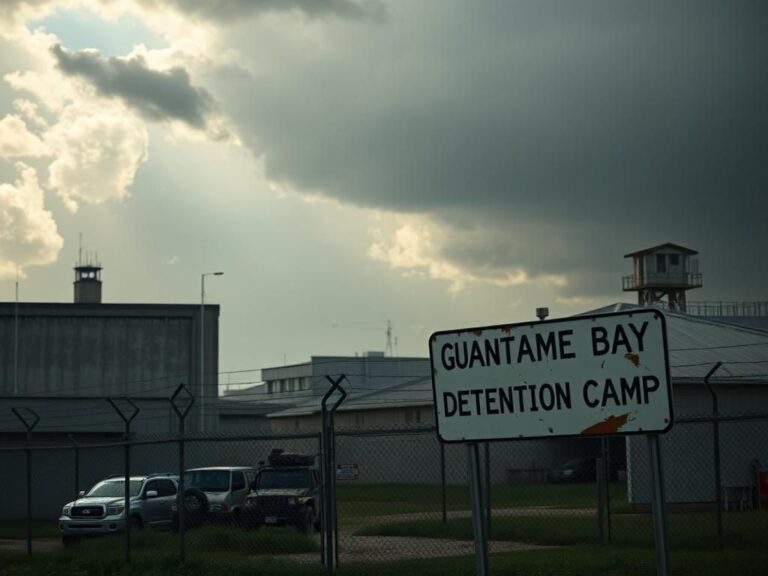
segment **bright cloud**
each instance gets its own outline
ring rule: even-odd
[[[12,184],[4,183],[0,185],[0,277],[13,277],[18,267],[22,273],[24,268],[31,266],[40,266],[55,262],[63,245],[63,240],[59,233],[51,212],[44,208],[44,194],[39,184],[35,170],[20,162],[15,165],[20,177]]]
[[[0,120],[0,158],[33,158],[45,156],[49,154],[49,150],[47,146],[40,137],[30,132],[24,119],[17,115],[8,114]]]
[[[392,268],[407,274],[422,274],[434,279],[450,282],[451,292],[460,292],[467,284],[474,283],[486,284],[501,287],[510,287],[533,283],[555,286],[564,286],[566,282],[565,277],[554,275],[544,275],[532,278],[526,270],[520,267],[509,266],[505,267],[473,266],[459,259],[453,259],[445,252],[451,241],[449,237],[454,232],[427,218],[419,216],[400,216],[395,218],[394,230],[385,231],[382,227],[370,231],[376,240],[369,246],[368,255],[373,260],[384,262]]]
[[[56,125],[48,132],[47,139],[56,152],[55,158],[49,167],[48,185],[57,192],[69,210],[76,211],[78,201],[97,203],[125,198],[141,163],[147,159],[148,135],[143,123],[132,113],[119,106],[72,105],[65,109]]]

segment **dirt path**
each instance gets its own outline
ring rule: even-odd
[[[474,554],[474,541],[416,537],[372,536],[361,536],[354,533],[365,527],[390,523],[441,519],[440,513],[430,512],[419,512],[354,518],[345,520],[339,531],[339,562],[375,562],[444,557],[462,556]],[[532,514],[551,515],[570,514],[584,516],[595,515],[595,509],[567,509],[532,507],[518,507],[493,510],[493,517],[527,516]],[[508,552],[542,549],[552,547],[527,543],[504,541],[489,541],[489,553]],[[288,557],[300,561],[317,562],[318,554],[301,554]],[[448,518],[465,518],[471,516],[471,511],[452,511],[448,513]],[[320,541],[317,536],[318,546]]]
[[[365,527],[382,524],[426,520],[436,520],[441,519],[441,512],[419,512],[356,517],[340,520],[341,527],[351,530],[359,530]],[[491,517],[507,517],[536,515],[541,516],[595,516],[597,511],[593,508],[578,508],[568,509],[552,507],[516,507],[512,508],[493,509]],[[448,511],[447,518],[466,518],[471,517],[472,513],[469,509],[460,511]]]

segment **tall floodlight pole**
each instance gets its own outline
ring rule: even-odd
[[[205,298],[205,280],[206,276],[221,276],[224,272],[210,272],[201,274],[201,294],[200,317],[200,396],[200,432],[204,430],[205,393],[204,384],[204,364],[205,342],[204,318],[205,314],[204,308]]]

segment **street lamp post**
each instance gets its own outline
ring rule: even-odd
[[[205,276],[221,276],[224,272],[210,272],[201,274],[201,295],[200,318],[200,433],[204,430],[205,407],[204,368],[205,339],[204,322],[204,318],[205,312],[204,308],[205,300]]]

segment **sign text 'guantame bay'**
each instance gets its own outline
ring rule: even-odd
[[[657,430],[669,428],[671,421],[664,317],[656,311],[639,310],[629,314],[613,314],[564,320],[435,333],[430,340],[436,408],[439,432],[455,431],[458,437],[440,435],[444,440],[466,440],[475,428],[498,432],[500,426],[511,429],[509,437],[521,437]]]

